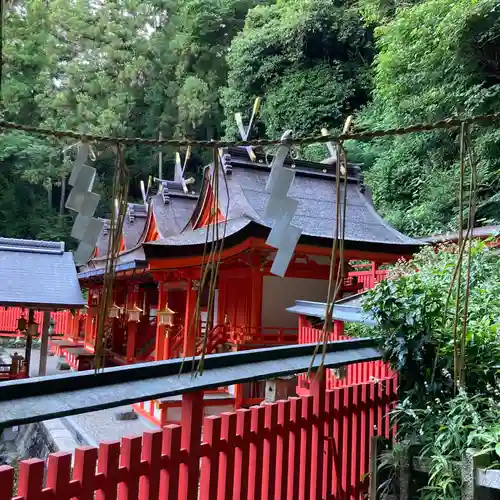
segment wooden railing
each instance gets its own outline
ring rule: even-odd
[[[309,498],[317,500],[335,499],[360,500],[368,488],[365,478],[369,470],[369,450],[372,436],[376,435],[393,438],[393,429],[389,421],[389,413],[396,399],[396,384],[394,378],[379,384],[363,384],[326,391],[324,381],[314,379],[310,395],[225,414],[219,417],[203,417],[202,391],[183,396],[182,425],[168,425],[161,431],[147,432],[141,437],[125,437],[119,442],[102,442],[98,448],[80,448],[75,451],[73,467],[71,454],[61,452],[49,455],[44,485],[45,461],[37,459],[20,462],[17,492],[13,492],[14,469],[8,466],[0,466],[0,500],[10,500],[16,493],[21,500],[117,499],[164,500],[269,499],[291,500]]]
[[[388,270],[376,270],[375,273],[371,271],[354,271],[349,273],[349,278],[356,279],[359,284],[363,286],[360,287],[360,291],[364,291],[372,288],[379,282],[385,279],[387,276]]]
[[[338,370],[326,369],[327,388],[331,389],[353,385],[367,382],[380,380],[398,376],[393,370],[391,370],[389,364],[382,361],[369,361],[355,364],[351,364]],[[299,321],[300,329],[300,343],[305,344],[316,343],[323,337],[323,330],[312,327],[306,318],[301,317]],[[330,334],[328,340],[333,341],[348,340],[350,337],[337,330],[337,324],[335,324],[333,330]],[[299,393],[308,388],[308,378],[304,375],[299,375]]]
[[[298,328],[267,327],[257,328],[246,326],[229,326],[227,329],[227,341],[231,344],[245,348],[251,348],[268,346],[298,344]]]
[[[0,311],[0,331],[5,332],[16,332],[18,319],[23,315],[23,309],[16,307],[10,307],[6,309],[2,308]],[[52,312],[51,315],[55,322],[55,333],[60,334],[66,334],[71,333],[73,316],[69,310],[64,311]],[[43,312],[39,311],[35,311],[35,320],[40,326],[43,322]],[[27,313],[24,309],[24,316],[26,317]]]

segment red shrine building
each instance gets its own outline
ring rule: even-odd
[[[295,177],[288,195],[299,202],[292,224],[301,228],[302,232],[284,278],[272,275],[270,271],[276,251],[265,243],[273,224],[263,216],[269,195],[264,189],[271,169],[264,154],[257,153],[252,160],[245,148],[222,151],[218,198],[214,192],[213,166],[206,167],[200,193],[187,192],[182,182],[160,181],[156,193],[146,198],[143,204],[129,204],[124,227],[106,336],[106,366],[195,355],[200,352],[202,335],[207,335],[207,353],[298,343],[297,316],[285,310],[300,300],[324,302],[327,296],[331,251],[336,220],[335,165],[287,159],[284,166],[295,171]],[[346,274],[342,279],[341,293],[344,297],[367,288],[358,278],[349,263],[353,261],[370,261],[374,279],[379,265],[413,255],[423,243],[397,232],[375,211],[358,166],[349,164],[348,171],[345,243]],[[92,366],[108,240],[109,225],[104,226],[93,258],[79,270],[80,285],[88,291],[88,308],[85,323],[61,349],[74,369],[87,369]],[[208,230],[213,239],[212,224],[219,224],[218,234],[224,239],[215,295],[211,330],[206,333],[208,290],[199,290]],[[262,383],[247,383],[206,394],[205,408],[207,415],[262,402],[264,389]],[[142,403],[136,408],[159,424],[179,420],[179,401],[171,399]],[[192,326],[198,299],[200,304],[199,324]]]

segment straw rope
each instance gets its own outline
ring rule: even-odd
[[[460,128],[462,123],[466,125],[492,123],[500,120],[500,112],[482,115],[477,115],[466,118],[449,118],[429,123],[418,123],[410,126],[397,128],[355,132],[336,135],[316,135],[294,138],[284,140],[258,139],[243,141],[204,140],[162,139],[135,137],[115,137],[103,135],[87,134],[69,130],[59,130],[32,126],[0,120],[0,129],[13,130],[58,138],[72,138],[84,141],[106,142],[115,144],[118,142],[124,145],[163,145],[175,147],[183,147],[218,148],[244,146],[269,146],[283,144],[295,144],[304,145],[331,142],[340,143],[349,140],[367,141],[376,138],[405,135],[411,133],[426,132],[438,129],[449,129]]]

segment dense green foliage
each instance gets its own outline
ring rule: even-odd
[[[228,58],[229,74],[223,100],[228,120],[226,126],[229,135],[234,129],[232,117],[235,111],[248,108],[255,96],[265,96],[261,114],[263,127],[260,132],[272,137],[278,137],[288,128],[292,128],[297,135],[305,135],[319,131],[321,127],[339,125],[346,116],[367,102],[370,85],[369,70],[373,52],[371,30],[365,27],[360,17],[359,10],[348,3],[331,0],[277,0],[274,4],[253,8],[247,17],[245,28],[233,41]]]
[[[494,0],[257,0],[45,0],[21,0],[9,2],[5,17],[1,112],[5,119],[25,124],[74,129],[112,135],[183,137],[205,139],[236,136],[234,113],[239,110],[248,118],[255,96],[264,99],[253,136],[278,138],[289,127],[298,135],[317,134],[322,127],[338,131],[347,115],[354,114],[356,128],[392,127],[451,116],[493,112],[498,101],[500,9]],[[415,235],[453,227],[458,219],[456,198],[458,149],[456,132],[436,132],[348,145],[349,158],[366,161],[367,181],[372,185],[377,206],[397,227]],[[74,149],[65,149],[75,141],[47,139],[10,131],[0,138],[0,187],[0,235],[21,237],[66,238],[72,217],[64,210],[67,177]],[[474,128],[475,150],[480,172],[479,219],[483,222],[497,221],[499,209],[498,182],[498,132],[492,127]],[[157,149],[149,147],[127,147],[126,156],[131,172],[130,199],[140,197],[138,180],[157,174]],[[108,214],[114,157],[110,149],[97,143],[94,148],[100,181],[96,188],[104,195],[100,215]],[[310,146],[300,152],[308,158],[323,159],[327,154],[324,146]],[[188,167],[195,174],[207,158],[202,151],[195,151]],[[166,151],[165,175],[170,175],[174,151]]]
[[[372,128],[380,128],[404,126],[419,122],[430,122],[452,116],[467,116],[498,111],[500,68],[498,64],[500,47],[497,42],[500,31],[500,8],[496,0],[426,0],[413,7],[399,10],[393,20],[377,29],[379,50],[374,68],[374,102],[359,116],[363,125]],[[368,179],[374,189],[375,201],[387,216],[398,226],[407,232],[419,234],[455,227],[458,186],[458,140],[455,132],[434,132],[394,138],[371,144],[366,149],[370,169]],[[480,173],[480,204],[478,216],[483,222],[498,221],[498,206],[499,133],[497,128],[482,128],[474,130],[476,155]]]
[[[459,460],[467,447],[500,449],[500,412],[498,405],[500,398],[500,381],[497,377],[500,363],[500,285],[498,281],[500,262],[496,253],[491,251],[481,242],[472,247],[468,319],[465,329],[465,373],[463,385],[457,390],[454,384],[454,353],[453,330],[456,314],[455,308],[456,286],[447,302],[451,279],[457,264],[457,246],[442,247],[438,253],[426,248],[410,263],[399,264],[391,273],[393,279],[383,282],[370,292],[364,307],[373,312],[379,326],[369,333],[375,336],[384,352],[385,358],[400,374],[401,400],[393,415],[397,418],[399,443],[406,441],[423,447],[421,454],[431,459],[431,479],[424,491],[424,499],[460,499],[460,478],[451,463]],[[465,289],[464,279],[458,316],[458,337],[462,333]]]

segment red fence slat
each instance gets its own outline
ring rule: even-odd
[[[287,488],[288,492],[288,500],[298,500],[299,496],[300,469],[301,455],[301,432],[300,427],[302,419],[302,412],[303,398],[290,398],[291,407],[290,412],[289,454],[288,467],[288,484]]]
[[[210,416],[205,418],[204,423],[204,442],[209,445],[209,451],[208,455],[202,458],[200,480],[200,491],[199,500],[217,500],[219,464],[219,449],[221,437],[221,424],[222,420],[220,417]]]
[[[97,448],[89,447],[75,449],[75,456],[73,472],[73,479],[79,483],[80,487],[80,492],[78,496],[79,500],[93,500],[94,498],[95,484],[94,486],[95,479],[97,456]]]
[[[310,485],[311,477],[311,472],[309,458],[311,457],[312,445],[311,441],[313,412],[313,400],[312,396],[302,396],[303,403],[302,408],[301,431],[300,437],[301,441],[301,446],[299,490],[299,500],[307,500],[309,497],[309,493],[308,489]]]
[[[243,499],[249,498],[248,497],[249,454],[249,444],[248,439],[250,435],[251,417],[251,410],[241,409],[236,411],[237,417],[237,436],[240,438],[239,443],[235,450],[234,481],[234,500]]]
[[[265,407],[261,406],[256,406],[251,408],[251,438],[249,453],[248,488],[248,498],[254,500],[260,499],[262,495],[263,467],[263,448],[266,431],[265,430]]]
[[[232,500],[233,496],[234,480],[234,462],[236,434],[236,414],[227,412],[221,414],[222,422],[221,437],[226,446],[221,450],[219,466],[218,500]]]
[[[18,495],[24,497],[24,500],[42,500],[42,489],[44,473],[44,461],[39,459],[31,459],[21,462],[19,472],[19,476]]]
[[[14,469],[9,466],[0,466],[0,500],[11,500],[12,496],[14,481]]]
[[[102,442],[99,446],[97,471],[104,476],[105,487],[98,491],[96,495],[96,500],[116,500],[117,496],[117,489],[119,473],[120,442]]]
[[[287,499],[288,473],[288,459],[290,447],[289,446],[289,434],[290,412],[290,401],[280,401],[277,403],[278,409],[278,421],[279,431],[277,435],[276,452],[276,499]]]
[[[119,500],[137,500],[139,497],[139,485],[140,473],[141,455],[142,437],[136,437],[132,438],[128,437],[124,437],[122,440],[122,449],[120,457],[120,468],[126,469],[125,480],[119,485],[118,492],[118,496]]]
[[[179,495],[179,463],[181,447],[181,437],[182,429],[180,425],[171,424],[163,428],[162,451],[162,465],[160,473],[160,493],[159,497],[163,500],[177,500]]]
[[[310,482],[305,484],[310,484],[310,496],[311,500],[321,500],[323,491],[323,483],[324,445],[324,421],[325,401],[326,381],[324,373],[318,372],[312,376],[311,387],[311,393],[313,397],[313,406],[312,411],[313,419],[311,429],[311,450],[309,466],[310,470]]]
[[[200,470],[199,465],[203,415],[203,391],[188,393],[183,395],[182,404],[181,421],[191,423],[182,427],[182,434],[181,443],[182,447],[187,453],[187,457],[186,462],[181,463],[180,467],[179,484],[179,498],[183,500],[190,500],[196,498],[198,494],[198,486]]]
[[[263,489],[261,498],[265,500],[273,500],[279,497],[275,497],[276,470],[277,462],[277,433],[278,411],[278,406],[275,404],[269,404],[265,406],[265,426],[263,452],[263,464],[262,485]]]
[[[160,487],[160,476],[162,445],[162,431],[144,432],[143,437],[142,459],[148,466],[148,473],[140,478],[140,500],[153,500],[158,499]]]
[[[70,488],[71,472],[71,467],[72,453],[67,453],[59,452],[50,455],[48,458],[47,480],[46,485],[53,493],[56,499],[66,499],[71,498]]]

